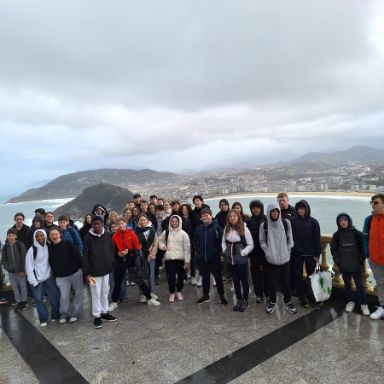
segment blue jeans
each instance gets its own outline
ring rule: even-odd
[[[51,305],[51,319],[55,320],[59,320],[60,296],[60,292],[53,277],[52,277],[47,280],[38,284],[36,287],[32,287],[32,292],[33,298],[35,302],[38,313],[39,319],[41,323],[48,321],[49,316],[47,307],[43,301],[45,293],[47,295]]]
[[[126,270],[124,275],[122,284],[121,286],[119,299],[122,300],[128,299],[127,298],[127,285],[126,285],[128,278],[128,271]],[[113,292],[115,283],[114,272],[111,272],[109,276],[109,280],[110,290],[111,294]]]
[[[154,292],[155,278],[155,272],[156,260],[150,260],[149,262],[148,260],[149,270],[149,283],[150,289],[152,293]]]
[[[367,301],[362,281],[362,274],[359,270],[359,272],[342,272],[342,276],[344,281],[345,287],[345,298],[347,303],[353,301],[353,295],[351,285],[351,278],[353,278],[356,288],[358,298],[360,305],[364,305],[367,304]]]

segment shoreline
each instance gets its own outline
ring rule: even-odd
[[[289,197],[294,196],[315,196],[319,197],[324,196],[324,197],[328,196],[329,197],[333,196],[338,197],[362,197],[369,198],[376,193],[370,192],[331,192],[287,192]],[[269,197],[276,197],[278,193],[268,192],[256,192],[252,193],[248,192],[240,192],[224,195],[214,195],[203,197],[206,199],[211,199],[234,198],[249,198],[262,196]]]

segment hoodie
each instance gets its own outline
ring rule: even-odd
[[[104,226],[106,226],[108,221],[109,214],[106,208],[106,207],[101,204],[97,204],[93,207],[92,211],[92,215],[96,216],[100,216],[103,217],[104,221]],[[103,211],[103,213],[101,214],[97,214],[96,212],[97,208],[101,208]]]
[[[104,276],[112,272],[114,260],[114,248],[111,235],[103,227],[101,234],[95,234],[92,228],[91,229],[84,239],[82,263],[83,273],[85,276],[90,275],[95,277],[100,276]]]
[[[282,220],[283,220],[278,203],[267,205],[267,220],[268,226],[267,235],[265,232],[264,223],[261,223],[259,231],[259,235],[260,245],[264,252],[266,260],[271,264],[276,265],[283,265],[290,261],[290,253],[293,246],[294,245],[290,220],[284,218],[287,222],[287,231],[286,231]],[[273,209],[278,209],[279,212],[279,216],[277,220],[272,220],[270,214]]]
[[[358,272],[363,270],[365,258],[363,250],[363,233],[354,228],[351,217],[346,213],[340,213],[336,219],[338,230],[333,235],[331,243],[331,252],[334,262],[339,268],[341,272]],[[344,217],[348,219],[348,227],[344,229],[340,227],[339,218]]]
[[[251,232],[254,244],[254,250],[250,253],[250,257],[255,256],[264,256],[264,252],[260,245],[259,236],[259,232],[260,226],[263,222],[267,221],[267,217],[264,213],[264,204],[259,200],[252,200],[249,205],[252,215],[246,222],[248,228]],[[259,206],[261,209],[259,217],[252,213],[252,207]]]
[[[36,215],[38,216],[34,216],[32,222],[32,226],[29,229],[26,234],[26,242],[25,244],[27,248],[31,247],[34,243],[34,234],[37,229],[44,229],[45,225],[44,219],[42,216]],[[35,227],[33,224],[33,223],[37,221],[40,222],[40,227]]]
[[[26,270],[28,282],[34,287],[43,282],[49,279],[52,275],[52,271],[49,262],[49,258],[47,242],[47,235],[44,229],[36,229],[34,233],[33,240],[33,245],[29,249],[26,256]],[[36,234],[40,232],[44,234],[44,243],[42,246],[36,239]],[[36,250],[36,257],[34,257],[34,247]]]
[[[183,260],[187,263],[191,262],[190,261],[190,240],[188,234],[182,230],[182,221],[181,216],[173,215],[169,223],[169,229],[168,238],[166,238],[167,231],[163,231],[159,239],[159,249],[166,251],[164,257],[165,260]],[[173,217],[177,217],[179,219],[179,223],[177,228],[172,228],[171,223]]]
[[[321,251],[321,236],[319,223],[315,218],[311,217],[311,210],[307,200],[301,200],[295,204],[296,213],[300,205],[305,206],[305,213],[304,218],[298,215],[293,219],[291,220],[294,243],[293,251],[292,252],[294,256],[303,256],[320,257]]]

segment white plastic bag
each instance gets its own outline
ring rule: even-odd
[[[316,302],[322,302],[328,300],[330,297],[332,289],[332,276],[330,271],[320,272],[320,264],[317,264],[314,273],[310,277],[311,285],[312,289]]]

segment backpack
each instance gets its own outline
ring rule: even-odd
[[[266,243],[268,243],[268,221],[264,221],[264,230],[266,239]],[[282,220],[286,236],[288,239],[288,233],[287,235],[288,230],[288,226],[287,219],[283,218],[282,219]]]

